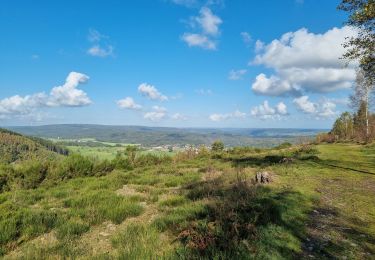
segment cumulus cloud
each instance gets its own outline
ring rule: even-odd
[[[244,113],[238,110],[237,110],[232,113],[221,114],[217,113],[211,114],[209,117],[210,120],[216,122],[222,121],[235,118],[244,118],[246,117],[246,113]]]
[[[75,107],[88,105],[92,103],[91,101],[85,92],[77,88],[79,84],[86,83],[90,78],[86,75],[81,73],[75,72],[70,72],[64,84],[60,86],[55,87],[51,90],[50,95],[48,102],[48,106],[70,106]]]
[[[168,97],[159,92],[154,86],[146,83],[143,83],[139,85],[138,90],[141,94],[149,99],[153,100],[166,101],[168,100]]]
[[[89,77],[84,74],[76,72],[70,72],[63,85],[52,88],[49,95],[43,92],[30,95],[22,96],[17,95],[0,100],[0,118],[19,117],[28,117],[32,115],[41,115],[41,113],[36,110],[43,108],[50,107],[72,107],[85,106],[91,104],[91,101],[85,92],[77,88],[79,85],[88,81]]]
[[[159,121],[167,117],[167,112],[166,108],[157,106],[152,107],[153,111],[147,112],[144,114],[144,118],[154,122]]]
[[[293,101],[293,102],[297,107],[299,110],[305,113],[311,114],[316,113],[317,109],[317,104],[313,103],[310,101],[308,96],[302,96],[298,98],[295,98]]]
[[[142,106],[138,104],[130,97],[125,97],[127,98],[122,99],[118,101],[117,100],[117,105],[121,108],[133,110],[139,110],[143,107]]]
[[[309,92],[330,92],[342,89],[350,88],[355,77],[355,73],[354,68],[348,67],[345,68],[343,63],[340,59],[345,50],[341,43],[345,43],[345,38],[357,34],[351,27],[346,26],[341,28],[334,28],[322,34],[314,34],[303,28],[295,32],[290,32],[285,34],[279,39],[273,40],[270,44],[257,43],[257,49],[258,53],[255,58],[250,64],[263,65],[274,70],[275,74],[267,77],[264,73],[258,75],[252,85],[253,91],[258,94],[274,96],[281,95],[295,95],[298,91]]]
[[[25,115],[30,114],[37,108],[42,107],[46,105],[47,97],[47,95],[43,93],[39,93],[31,95],[27,95],[23,97],[17,95],[7,98],[0,100],[0,116],[5,117],[13,115]]]
[[[217,49],[217,44],[216,40],[220,33],[219,27],[222,22],[221,18],[213,14],[211,10],[207,7],[202,7],[200,10],[200,15],[195,17],[190,17],[190,24],[192,28],[200,28],[198,33],[185,32],[181,37],[182,40],[187,43],[189,47],[200,47],[204,49],[213,50]]]
[[[272,76],[268,78],[265,74],[261,73],[256,77],[255,81],[252,85],[252,89],[256,94],[272,96],[279,96],[287,94],[285,93],[296,95],[300,94],[299,93],[299,87],[291,85],[287,80],[285,80],[273,75]]]
[[[298,110],[302,111],[303,113],[312,115],[313,116],[318,119],[321,118],[327,118],[337,116],[338,112],[334,110],[336,109],[336,105],[333,101],[326,99],[323,100],[317,103],[316,102],[312,102],[310,101],[308,96],[302,96],[294,99],[293,102],[296,106]]]
[[[275,107],[271,107],[268,102],[267,100],[260,105],[252,108],[250,113],[252,116],[263,120],[268,119],[280,119],[282,115],[283,116],[284,116],[288,115],[287,108],[287,106],[282,102],[278,103]]]
[[[247,70],[245,69],[242,69],[238,70],[231,70],[229,73],[228,79],[233,80],[239,80],[243,78],[241,77],[247,73]]]
[[[202,28],[204,33],[208,35],[212,35],[215,36],[220,33],[219,32],[219,26],[222,22],[222,21],[218,16],[214,15],[210,9],[206,7],[202,7],[200,11],[200,16],[194,18],[197,22]]]
[[[87,50],[87,54],[91,56],[104,58],[110,56],[114,56],[114,48],[109,42],[109,37],[105,35],[101,34],[101,33],[94,29],[89,29],[88,39],[93,45]]]

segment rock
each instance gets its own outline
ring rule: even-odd
[[[280,163],[290,164],[294,162],[295,159],[293,158],[287,157],[282,158],[279,162]]]
[[[269,172],[263,171],[265,172],[257,172],[255,178],[255,182],[258,183],[268,183],[272,181],[271,178],[271,174]]]

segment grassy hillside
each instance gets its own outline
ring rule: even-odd
[[[16,133],[6,130],[0,128],[0,163],[10,163],[19,161],[30,160],[36,160],[53,159],[57,157],[58,153],[67,155],[68,151],[62,148],[57,146],[52,143],[42,139],[26,137]]]
[[[91,138],[105,142],[140,144],[146,146],[155,146],[171,144],[181,144],[179,145],[192,144],[196,145],[205,144],[209,144],[218,139],[222,140],[227,146],[246,146],[271,147],[286,141],[294,143],[299,141],[299,136],[312,137],[323,130],[305,129],[229,129],[191,128],[146,127],[142,126],[117,126],[95,125],[48,125],[42,126],[10,127],[10,129],[27,135],[49,138],[78,139]]]
[[[23,258],[28,259],[69,258],[104,259],[149,259],[157,257],[171,259],[285,259],[328,258],[371,259],[375,256],[375,147],[349,144],[315,145],[272,149],[262,149],[240,148],[222,152],[213,153],[203,150],[198,154],[187,152],[178,154],[172,158],[158,158],[153,155],[134,157],[130,167],[119,167],[97,177],[87,173],[49,185],[44,185],[31,189],[19,189],[0,194],[0,246],[5,259]],[[267,170],[273,174],[271,184],[255,185],[253,181],[255,173],[260,170]],[[292,158],[286,163],[282,163],[282,158]]]

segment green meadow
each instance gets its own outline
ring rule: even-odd
[[[100,174],[79,174],[53,182],[48,180],[48,176],[34,188],[21,188],[12,182],[9,188],[0,194],[0,253],[6,259],[156,259],[304,259],[308,258],[329,259],[372,259],[375,255],[375,146],[351,144],[319,144],[281,147],[270,149],[237,148],[218,152],[202,150],[196,155],[187,151],[152,162],[149,154],[146,160],[139,154],[135,157],[133,167],[117,167]],[[257,171],[268,171],[273,175],[270,184],[255,184],[254,177]],[[113,158],[101,155],[97,157],[108,159]],[[282,158],[291,158],[285,164]]]

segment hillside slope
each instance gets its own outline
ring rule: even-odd
[[[0,128],[0,163],[11,163],[19,161],[30,160],[35,160],[52,159],[56,158],[60,154],[67,154],[68,151],[49,142],[38,138],[33,138],[24,136],[11,131],[5,130]]]
[[[104,176],[71,179],[48,188],[38,188],[19,192],[17,196],[10,192],[0,193],[0,253],[7,259],[42,259],[61,258],[84,259],[307,259],[375,259],[375,146],[363,146],[355,144],[324,144],[313,146],[299,146],[282,149],[237,149],[217,154],[203,153],[197,156],[177,157],[173,160],[126,170],[116,170]],[[254,176],[257,171],[267,171],[272,173],[272,182],[264,185],[254,184]],[[284,164],[282,159],[286,157],[292,159]]]

